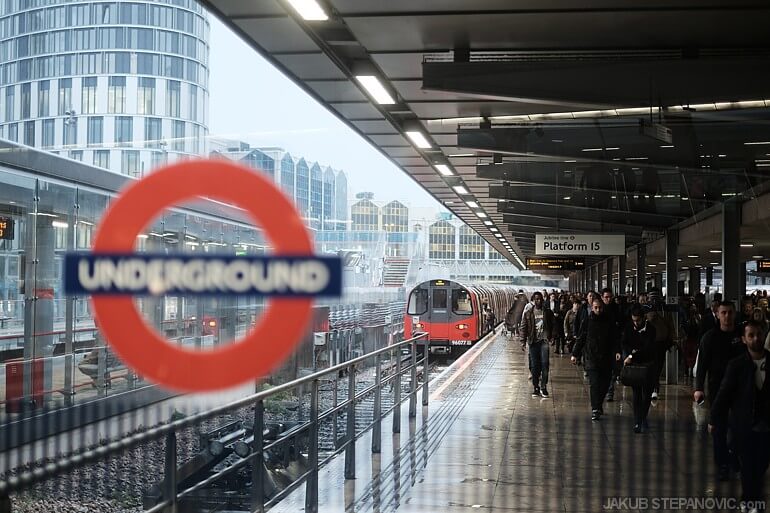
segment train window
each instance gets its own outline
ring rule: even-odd
[[[467,290],[461,289],[456,289],[452,291],[452,310],[454,314],[467,315],[472,314],[471,298]]]
[[[428,290],[424,289],[416,289],[410,295],[407,313],[409,315],[420,315],[426,312],[428,308]]]
[[[433,310],[446,310],[447,306],[447,289],[433,289]]]

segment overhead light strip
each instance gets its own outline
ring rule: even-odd
[[[494,122],[559,120],[570,119],[648,115],[658,114],[662,110],[658,107],[636,107],[634,108],[625,108],[598,110],[572,111],[523,115],[513,115],[482,117],[465,117],[432,119],[426,122],[430,125],[448,125],[481,123],[486,120]],[[732,102],[723,102],[670,106],[662,108],[664,112],[682,112],[687,110],[702,111],[713,111],[758,108],[765,108],[770,106],[770,100],[747,100]]]
[[[364,87],[367,92],[378,104],[385,105],[391,105],[396,103],[394,99],[381,83],[378,77],[371,75],[361,75],[354,78]]]
[[[431,143],[427,139],[424,134],[420,131],[406,131],[405,133],[416,147],[420,149],[427,149],[432,147]]]
[[[323,21],[328,20],[328,16],[321,6],[314,0],[287,0],[290,4],[305,21]]]

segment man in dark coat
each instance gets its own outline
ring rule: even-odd
[[[747,351],[730,361],[718,393],[712,405],[709,431],[713,431],[716,426],[730,425],[733,432],[737,452],[741,465],[742,498],[746,511],[764,511],[763,483],[766,471],[770,462],[770,385],[766,378],[767,366],[770,362],[770,352],[764,349],[764,341],[761,336],[763,328],[759,322],[751,320],[744,325],[742,339]]]
[[[722,302],[718,308],[719,326],[705,334],[700,344],[695,389],[693,396],[694,401],[701,403],[706,397],[704,392],[706,383],[708,383],[709,401],[712,405],[719,391],[729,361],[736,356],[746,351],[741,342],[740,334],[735,330],[735,305],[731,302]],[[729,480],[729,473],[730,455],[727,438],[728,424],[716,424],[712,430],[714,459],[718,469],[718,479],[722,481]]]
[[[655,368],[656,348],[656,341],[655,327],[646,320],[642,306],[637,304],[632,307],[630,314],[630,321],[626,323],[622,332],[621,341],[624,357],[623,365],[646,365],[648,369],[647,378],[644,382],[632,386],[633,396],[634,433],[642,433],[647,427],[647,418],[651,402],[651,394],[654,383],[653,373]]]
[[[585,322],[581,325],[580,332],[572,353],[571,361],[574,365],[582,355],[584,359],[584,365],[589,377],[592,414],[591,420],[597,421],[603,413],[603,402],[609,388],[612,375],[614,362],[621,358],[618,332],[612,319],[604,314],[604,304],[600,298],[594,297],[591,307],[591,312]]]
[[[534,306],[524,313],[521,327],[522,341],[528,345],[530,370],[532,374],[533,396],[539,396],[545,398],[550,397],[547,388],[549,369],[549,342],[553,339],[554,331],[554,313],[545,307],[543,297],[540,292],[535,292],[532,296]]]

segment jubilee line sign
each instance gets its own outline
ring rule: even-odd
[[[592,234],[554,233],[537,233],[535,241],[535,254],[546,256],[588,256],[593,255],[602,256],[625,255],[625,234],[612,234],[596,233]]]

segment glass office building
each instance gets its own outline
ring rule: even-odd
[[[45,0],[28,1],[10,0],[0,3],[0,138],[53,152],[69,158],[131,176],[139,176],[164,163],[207,152],[209,21],[201,5],[193,0],[174,0],[93,2]]]

